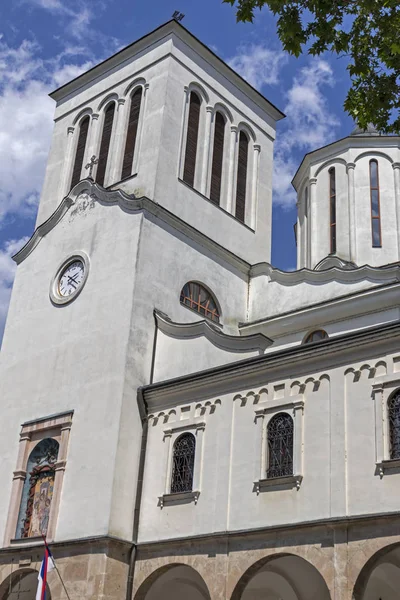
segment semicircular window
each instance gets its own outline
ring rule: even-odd
[[[321,341],[328,338],[328,334],[324,330],[321,329],[319,330],[312,331],[310,334],[308,334],[303,343],[306,344],[314,342]]]
[[[208,290],[197,282],[188,282],[183,286],[180,296],[180,300],[181,304],[197,312],[203,316],[215,322],[220,323],[220,313],[216,300]]]

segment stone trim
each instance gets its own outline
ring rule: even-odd
[[[175,493],[170,493],[159,496],[159,504],[161,509],[167,504],[173,505],[176,502],[180,504],[183,502],[190,502],[194,501],[194,504],[197,505],[198,499],[200,495],[200,491],[196,490],[192,491]]]
[[[54,486],[47,535],[49,543],[54,539],[60,500],[63,477],[67,462],[67,453],[70,431],[72,424],[73,411],[69,411],[47,417],[29,421],[22,425],[17,463],[13,476],[11,495],[3,545],[8,546],[12,543],[22,545],[26,544],[26,539],[18,540],[14,539],[18,520],[24,484],[27,474],[26,470],[29,457],[32,450],[41,440],[50,436],[59,442],[59,451],[55,471]]]
[[[254,482],[254,491],[259,495],[260,491],[267,490],[274,488],[278,488],[295,487],[299,490],[303,479],[303,475],[292,475],[286,476],[272,478],[268,478],[260,479]]]

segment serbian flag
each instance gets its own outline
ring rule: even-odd
[[[55,566],[52,555],[46,541],[44,541],[45,547],[45,552],[44,557],[42,561],[40,570],[38,576],[38,586],[36,596],[36,600],[45,600],[46,596],[46,591],[47,573],[55,568]]]

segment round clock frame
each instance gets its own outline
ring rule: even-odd
[[[51,300],[54,304],[61,305],[67,304],[76,298],[82,290],[86,282],[88,276],[90,263],[88,255],[80,250],[71,255],[60,264],[51,282],[49,295]],[[71,294],[64,296],[60,293],[60,281],[64,273],[73,262],[81,262],[84,268],[83,272],[83,276],[81,280],[78,284],[76,290]]]

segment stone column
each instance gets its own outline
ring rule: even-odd
[[[293,475],[303,475],[303,422],[302,424],[304,407],[303,400],[293,406],[294,432],[293,462]]]
[[[91,121],[89,133],[89,137],[85,154],[84,163],[84,169],[89,160],[94,155],[97,159],[100,145],[99,119],[99,113],[93,113],[91,117]],[[96,177],[97,166],[95,166],[94,171],[92,176],[95,181]]]
[[[258,183],[259,171],[259,162],[261,147],[259,144],[254,144],[253,149],[252,181],[251,186],[250,218],[248,223],[251,228],[255,230],[256,226],[257,202]]]
[[[254,454],[255,458],[254,463],[254,481],[258,481],[260,479],[266,479],[266,436],[264,432],[265,430],[265,414],[264,410],[256,411],[254,422],[255,420],[256,431],[254,437]]]
[[[310,205],[310,209],[308,217],[310,221],[309,232],[309,246],[310,250],[308,260],[308,268],[313,269],[318,262],[318,233],[317,210],[317,205],[316,188],[317,178],[314,177],[309,180],[310,187],[309,198]]]
[[[50,510],[48,531],[46,536],[50,542],[53,540],[55,536],[58,513],[62,486],[66,465],[66,461],[69,437],[72,424],[72,421],[66,421],[61,427],[60,442],[58,455],[56,464],[55,465],[55,473],[53,495]]]
[[[206,106],[205,134],[204,141],[202,166],[200,186],[200,191],[203,195],[207,195],[208,172],[209,166],[209,158],[211,142],[212,127],[213,107],[211,106]]]
[[[235,169],[236,157],[236,148],[237,134],[238,128],[235,126],[231,126],[231,130],[229,150],[228,176],[227,197],[227,211],[232,214],[236,213],[235,212],[234,207],[234,201],[233,197],[234,189]]]
[[[109,184],[113,184],[121,180],[121,174],[123,157],[125,148],[127,127],[126,111],[124,109],[125,99],[118,99],[117,106],[117,111],[115,127],[115,132],[113,146],[110,153],[111,161],[109,179]]]
[[[170,479],[172,471],[172,430],[167,430],[169,431],[164,432],[164,443],[168,443],[168,450],[166,454],[165,476],[164,489],[165,494],[170,494]]]
[[[300,211],[302,211],[302,204],[301,200],[296,201],[297,215],[296,237],[297,257],[297,269],[301,269],[303,265],[302,264],[302,248],[303,246],[302,241],[303,227],[301,221],[300,215]],[[304,224],[304,217],[303,222]]]
[[[137,133],[136,138],[135,150],[133,160],[132,173],[133,175],[137,173],[139,169],[141,151],[142,135],[145,117],[146,117],[148,96],[149,85],[147,82],[143,87],[143,93],[141,107],[139,117],[139,121]],[[126,121],[129,119],[127,117]]]
[[[347,163],[348,187],[348,208],[349,230],[349,257],[350,261],[356,262],[356,219],[355,196],[354,175],[355,163]]]
[[[60,187],[61,195],[62,199],[69,193],[70,189],[70,183],[72,172],[74,160],[73,154],[74,140],[74,133],[75,127],[67,127],[67,139],[65,157],[62,178]]]
[[[400,260],[400,163],[395,161],[392,166],[394,173],[394,184],[395,196],[396,218],[397,231],[398,247],[398,260]]]
[[[4,545],[9,547],[10,540],[15,538],[17,523],[20,507],[23,488],[26,477],[26,468],[31,437],[31,433],[28,433],[20,435],[19,448],[16,469],[13,474],[11,493],[7,523],[4,539]]]

